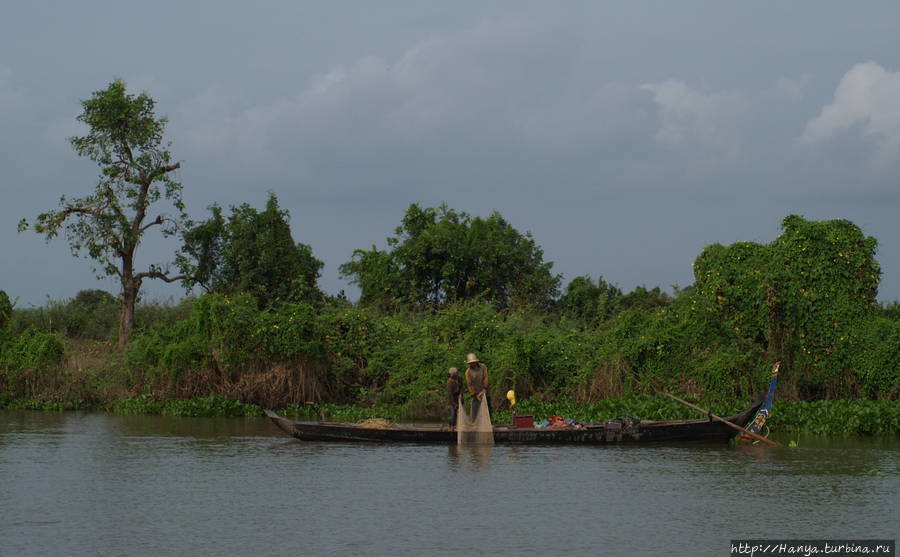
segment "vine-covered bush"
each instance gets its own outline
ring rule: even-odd
[[[9,370],[16,371],[27,370],[44,371],[51,370],[61,362],[65,353],[65,342],[59,335],[52,333],[46,333],[33,329],[29,329],[21,334],[13,337],[0,348],[0,363]]]
[[[327,403],[385,409],[411,417],[441,417],[446,413],[444,386],[450,366],[464,374],[466,353],[475,352],[488,367],[493,400],[498,406],[510,388],[529,404],[578,404],[586,415],[626,410],[608,405],[619,399],[654,418],[677,414],[670,406],[655,407],[660,392],[666,390],[709,402],[746,400],[765,389],[769,369],[776,360],[782,361],[779,401],[861,398],[896,400],[900,392],[900,322],[896,304],[880,307],[874,302],[880,272],[874,258],[875,242],[848,221],[808,221],[792,215],[784,220],[782,235],[770,244],[741,243],[706,247],[694,264],[696,283],[671,296],[641,287],[626,295],[608,284],[582,277],[553,310],[526,304],[499,305],[485,298],[428,304],[352,304],[340,298],[314,303],[283,302],[261,306],[250,293],[201,295],[178,304],[147,306],[126,352],[88,350],[83,337],[71,336],[68,357],[57,314],[14,310],[4,294],[0,298],[0,364],[0,378],[12,396],[57,400],[62,385],[78,383],[78,388],[66,391],[95,400],[126,397],[139,407],[171,398],[185,400],[221,397],[267,407],[296,405],[307,410]],[[80,302],[100,307],[110,299],[100,294],[79,294]]]

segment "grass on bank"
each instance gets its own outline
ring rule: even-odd
[[[802,402],[776,401],[768,424],[773,431],[796,432],[821,435],[847,434],[860,435],[895,435],[900,433],[900,402],[880,399],[873,399]],[[263,415],[261,407],[220,396],[198,397],[187,399],[161,399],[146,395],[104,404],[89,404],[77,401],[43,401],[32,399],[16,399],[0,392],[0,409],[55,411],[83,410],[102,411],[131,415],[157,415],[191,417],[259,417]],[[627,415],[642,419],[663,420],[696,418],[696,412],[663,398],[650,395],[634,395],[607,399],[585,405],[564,400],[545,402],[535,399],[519,401],[518,414],[533,414],[537,422],[557,414],[581,422],[596,422]],[[443,416],[416,415],[403,406],[384,404],[369,407],[347,404],[319,403],[308,405],[290,405],[277,411],[284,416],[302,420],[322,420],[355,423],[376,417],[394,422],[443,419]],[[708,404],[713,412],[723,416],[734,414],[743,409],[743,404]],[[513,420],[509,410],[498,410],[493,416],[495,423],[509,423]]]

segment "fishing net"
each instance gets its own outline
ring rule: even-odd
[[[470,416],[466,409],[464,403],[459,405],[457,421],[457,443],[460,445],[491,445],[494,443],[493,434],[493,429],[487,402],[486,396],[479,399],[473,400],[473,414]]]
[[[386,429],[392,426],[392,422],[385,419],[379,418],[370,418],[363,421],[357,423],[357,425],[364,428],[377,429]]]

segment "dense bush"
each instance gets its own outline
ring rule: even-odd
[[[21,334],[14,336],[0,347],[0,364],[9,371],[33,370],[38,371],[49,371],[60,363],[65,353],[65,341],[58,334],[41,332],[30,327]]]
[[[900,388],[900,320],[894,320],[881,317],[874,317],[857,321],[849,335],[854,348],[847,364],[854,372],[860,386],[861,395],[869,397],[897,398]]]
[[[653,418],[684,416],[684,410],[658,401],[663,389],[708,402],[740,401],[764,390],[773,361],[783,361],[778,401],[866,398],[893,401],[900,395],[900,325],[895,304],[880,306],[873,301],[879,272],[874,256],[875,242],[846,221],[811,222],[788,216],[781,237],[769,244],[739,243],[729,246],[710,245],[695,262],[696,283],[671,295],[640,287],[626,294],[598,279],[576,278],[552,311],[527,304],[498,304],[484,297],[452,302],[448,296],[426,304],[351,304],[342,299],[262,305],[251,293],[207,294],[178,303],[140,305],[136,330],[126,351],[86,357],[84,338],[109,338],[115,324],[99,325],[103,311],[115,317],[111,296],[100,291],[81,291],[73,301],[22,312],[0,301],[0,317],[8,315],[9,326],[0,329],[0,377],[11,396],[45,400],[129,398],[137,408],[163,400],[208,400],[173,412],[189,414],[218,397],[269,407],[296,406],[296,412],[374,413],[374,408],[409,417],[441,417],[446,413],[444,388],[448,367],[463,369],[466,353],[475,352],[487,366],[495,404],[512,388],[538,414],[560,405],[567,412],[586,417],[627,412]],[[850,408],[842,418],[855,431],[864,431],[873,420],[860,418]],[[99,317],[89,324],[78,320],[96,313]],[[804,420],[802,412],[790,418],[792,424]],[[70,337],[69,358],[62,334]],[[77,383],[77,390],[53,391]],[[133,398],[144,392],[150,399]]]

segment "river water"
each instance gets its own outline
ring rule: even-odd
[[[436,446],[305,443],[288,437],[264,419],[209,419],[76,413],[0,411],[0,555],[503,555],[728,556],[732,538],[895,539],[900,518],[900,440],[896,438],[825,440],[801,437],[797,448],[710,446],[682,447],[490,447],[478,449]]]

